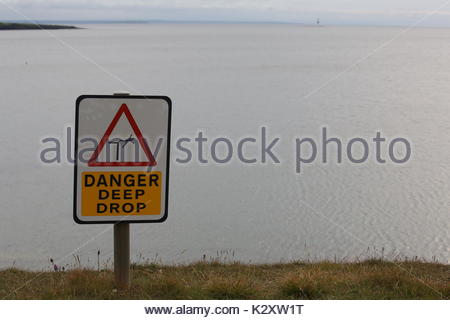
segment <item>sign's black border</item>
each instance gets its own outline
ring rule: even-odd
[[[169,183],[170,161],[170,149],[171,131],[172,109],[172,102],[170,98],[166,96],[133,95],[80,95],[76,101],[75,124],[75,148],[74,179],[73,220],[79,224],[114,224],[122,222],[127,223],[162,223],[167,219],[168,215],[169,193]],[[167,151],[166,170],[165,211],[163,216],[157,220],[119,220],[97,221],[86,221],[80,220],[77,216],[77,199],[78,153],[78,136],[79,106],[81,101],[88,98],[113,99],[144,99],[155,100],[157,99],[166,101],[168,105],[168,117],[167,140]]]

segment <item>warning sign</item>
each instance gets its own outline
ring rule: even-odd
[[[152,96],[82,96],[77,99],[76,110],[76,148],[74,218],[77,223],[151,222],[163,222],[167,217],[170,134],[171,102],[168,97]],[[87,151],[82,148],[82,143],[91,142],[91,148]]]

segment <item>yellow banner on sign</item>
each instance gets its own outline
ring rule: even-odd
[[[157,215],[161,214],[161,187],[162,181],[160,172],[98,172],[94,171],[92,172],[83,172],[82,177],[81,188],[82,216],[117,216],[140,215]]]

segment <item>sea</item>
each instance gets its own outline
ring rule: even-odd
[[[306,26],[291,24],[222,24],[149,23],[145,24],[87,24],[76,30],[0,31],[0,203],[0,269],[14,267],[41,271],[52,267],[51,259],[60,267],[111,268],[113,251],[112,225],[77,225],[73,219],[73,134],[76,98],[83,94],[110,94],[124,91],[136,94],[169,96],[173,102],[172,137],[168,218],[163,224],[131,224],[131,260],[136,263],[184,264],[196,261],[263,263],[302,261],[357,261],[374,258],[394,260],[417,259],[450,263],[450,163],[450,29],[431,28]],[[42,152],[51,147],[58,149],[59,158],[47,163],[42,160]],[[186,163],[187,154],[176,146],[183,137],[192,159]],[[199,133],[207,139],[200,150],[197,140]],[[249,139],[239,156],[239,141]],[[271,157],[267,151],[268,145],[275,140]],[[229,158],[229,162],[221,163],[213,160]],[[256,161],[243,162],[240,155]],[[374,140],[379,133],[379,148]],[[332,137],[334,142],[323,143]]]

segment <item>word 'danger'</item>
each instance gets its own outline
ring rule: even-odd
[[[167,217],[169,165],[171,102],[169,98],[157,96],[112,96],[82,96],[77,99],[76,112],[75,151],[78,155],[78,145],[86,141],[99,141],[89,155],[89,162],[75,162],[74,219],[77,223],[153,222],[163,222]],[[158,146],[157,153],[152,150],[161,139],[164,143]]]

